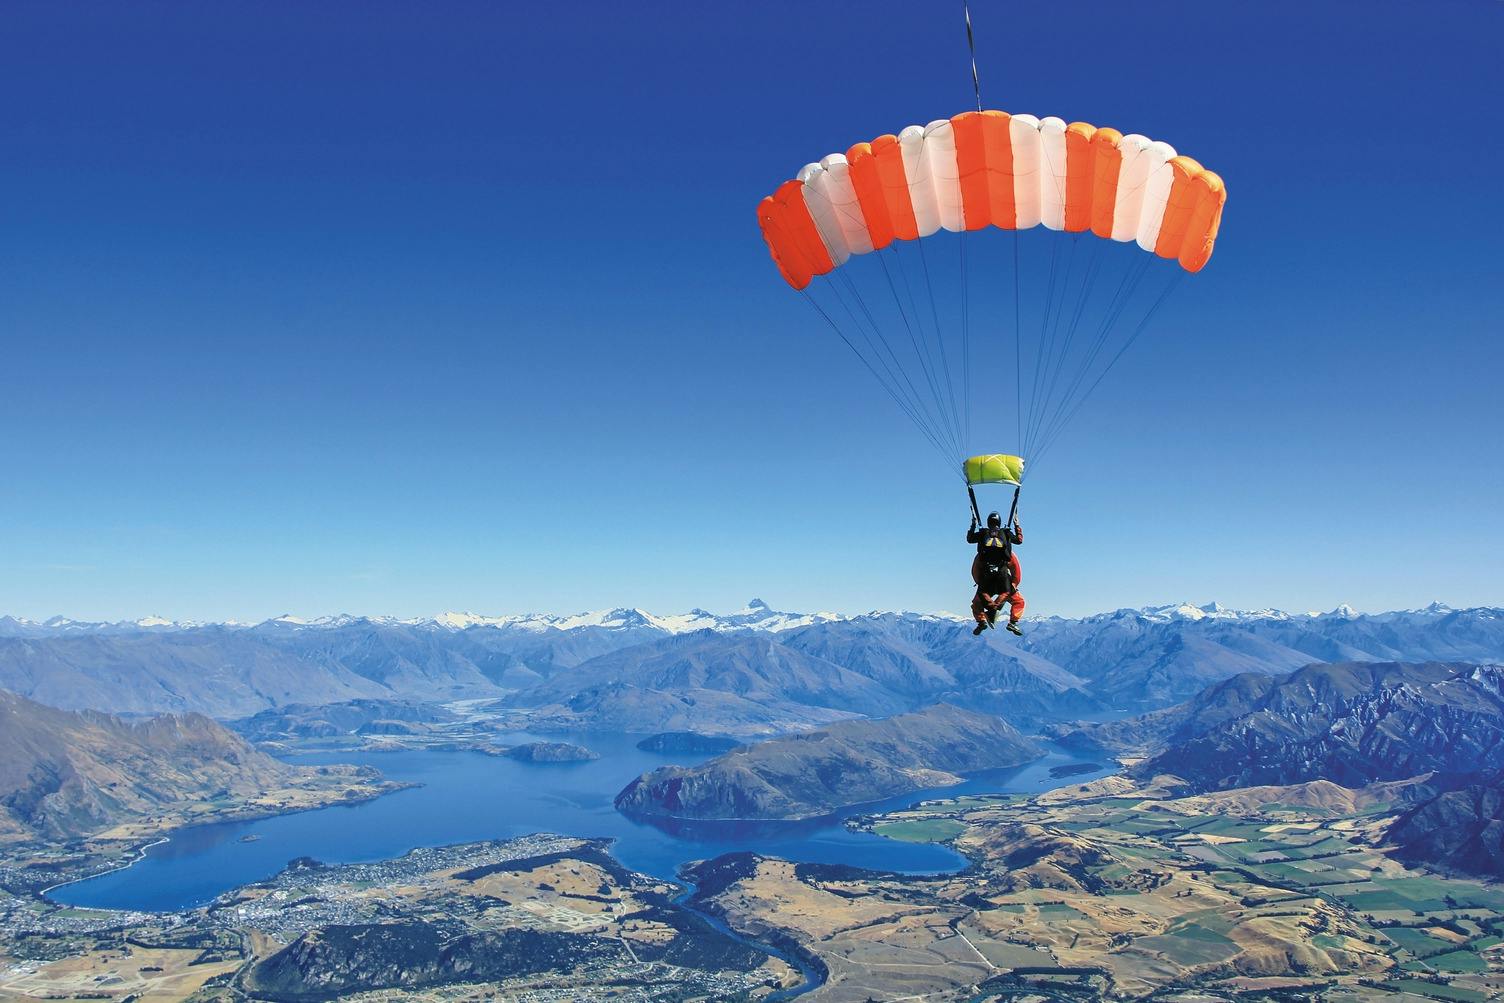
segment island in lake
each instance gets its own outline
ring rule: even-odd
[[[729,751],[743,743],[736,739],[720,736],[705,735],[693,732],[664,732],[645,738],[637,743],[638,748],[645,751],[669,754],[683,753],[696,754],[717,754]]]
[[[559,742],[534,742],[506,748],[500,754],[515,760],[534,763],[560,763],[593,761],[600,758],[599,754],[587,748],[575,744]]]
[[[962,774],[1016,766],[1039,758],[1042,749],[1000,718],[942,704],[920,711],[881,720],[852,720],[739,747],[694,767],[665,766],[637,778],[616,797],[617,808],[633,816],[685,819],[803,819],[824,816],[850,805],[880,800],[913,791],[961,783]]]

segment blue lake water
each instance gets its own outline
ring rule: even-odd
[[[290,756],[288,761],[309,765],[352,762],[374,766],[391,779],[423,785],[356,805],[334,807],[248,822],[215,824],[179,830],[129,867],[53,890],[52,900],[79,906],[164,911],[202,905],[228,889],[273,875],[295,857],[308,856],[326,863],[363,862],[398,856],[415,847],[507,838],[538,832],[613,838],[613,853],[628,868],[671,879],[681,863],[746,849],[799,861],[833,863],[909,873],[952,871],[965,865],[964,859],[945,846],[906,843],[845,829],[839,816],[801,823],[692,823],[666,829],[625,818],[613,808],[614,795],[639,774],[667,763],[694,764],[709,756],[649,753],[635,748],[640,736],[592,733],[546,737],[574,742],[597,751],[602,758],[586,763],[532,764],[467,752],[326,753]],[[1060,779],[1050,777],[1050,768],[1078,760],[1062,750],[1053,750],[1044,759],[1020,768],[974,777],[962,785],[904,795],[856,811],[900,808],[926,797],[991,792],[1034,792],[1103,775],[1106,770]],[[540,740],[541,736],[518,734],[499,737],[504,744]]]

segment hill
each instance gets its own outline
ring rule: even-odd
[[[0,838],[66,840],[189,801],[248,797],[292,783],[296,770],[252,748],[246,742],[203,715],[163,716],[133,723],[101,713],[60,711],[0,690]]]
[[[1454,789],[1443,791],[1399,816],[1387,832],[1387,840],[1396,846],[1395,855],[1404,860],[1420,863],[1451,873],[1472,874],[1504,881],[1504,771],[1492,771],[1467,778],[1456,778]]]

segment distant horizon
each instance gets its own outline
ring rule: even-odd
[[[470,609],[451,609],[425,614],[356,613],[349,610],[319,614],[286,612],[258,618],[215,618],[173,617],[156,612],[139,615],[83,617],[57,613],[42,617],[0,611],[0,619],[40,627],[56,624],[157,627],[230,626],[253,627],[280,621],[307,626],[323,626],[334,620],[361,621],[407,625],[442,624],[445,618],[472,618],[478,626],[507,621],[552,619],[567,620],[605,614],[636,612],[663,620],[701,613],[722,619],[757,609],[761,600],[755,597],[742,607],[720,612],[699,606],[675,612],[665,612],[636,605],[609,606],[584,610],[556,611],[535,609],[519,612],[483,613]],[[1231,607],[1213,600],[1203,603],[1184,601],[1113,607],[1078,615],[1026,614],[1025,620],[1084,620],[1120,612],[1163,613],[1194,609],[1202,612],[1246,616],[1273,614],[1295,617],[1316,617],[1348,614],[1354,616],[1377,616],[1402,613],[1467,612],[1501,609],[1487,604],[1457,606],[1438,599],[1417,607],[1366,609],[1342,602],[1328,609],[1294,609],[1275,606]],[[970,620],[969,614],[943,609],[792,609],[764,602],[762,607],[772,612],[800,616],[851,619],[889,614],[954,618],[963,621]]]

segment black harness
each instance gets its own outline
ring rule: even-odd
[[[983,537],[977,544],[979,556],[982,562],[979,584],[989,593],[1012,593],[1015,587],[1012,568],[1012,544],[1010,532],[1007,528],[987,528]]]

